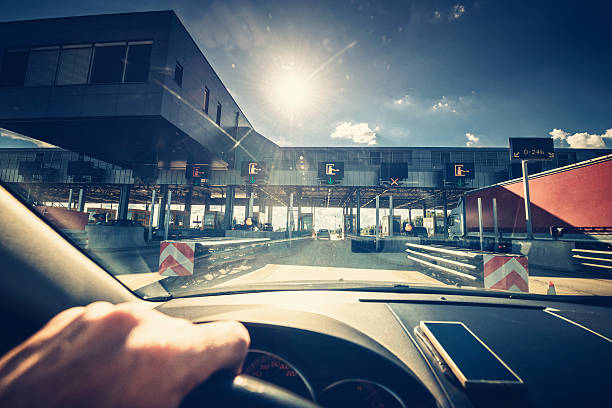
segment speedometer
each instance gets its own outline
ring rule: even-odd
[[[328,408],[344,407],[361,408],[406,408],[397,395],[387,388],[379,384],[370,381],[354,379],[356,380],[342,380],[327,387],[320,396],[318,403],[322,406]]]
[[[264,351],[256,350],[250,350],[246,357],[243,371],[247,374],[271,383],[288,390],[307,399],[314,400],[313,393],[310,386],[300,372],[295,369],[290,363],[275,355]]]

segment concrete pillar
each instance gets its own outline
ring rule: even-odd
[[[229,230],[233,229],[232,228],[233,214],[235,194],[235,186],[226,186],[225,207],[225,211],[223,225],[224,229]]]
[[[79,191],[78,202],[78,211],[80,212],[84,212],[85,210],[86,193],[84,188],[81,188]]]
[[[447,193],[445,188],[443,195],[443,205],[444,225],[444,239],[448,239],[448,216],[447,212],[448,210]]]
[[[70,188],[69,193],[68,203],[67,208],[70,209],[71,209],[72,205],[73,190],[74,189]]]
[[[254,191],[251,190],[248,195],[247,205],[245,213],[245,218],[252,217],[253,215],[254,209],[253,211],[254,205]]]
[[[156,192],[155,187],[152,191],[151,206],[151,210],[149,215],[148,236],[148,241],[152,241],[152,236],[153,220],[155,204],[155,200]]]
[[[375,220],[375,231],[376,239],[375,237],[376,245],[376,251],[378,251],[379,247],[379,239],[378,241],[380,228],[379,213],[379,196],[378,194],[375,198],[375,204],[376,208],[375,215],[376,219]]]
[[[301,218],[302,213],[301,204],[301,192],[298,192],[296,196],[297,202],[297,203],[298,231],[302,231],[303,229],[302,216]]]
[[[394,212],[393,203],[393,198],[391,194],[389,197],[389,215],[388,219],[389,227],[389,236],[393,236],[394,235],[393,226],[393,216]]]
[[[361,204],[360,189],[357,189],[356,194],[356,234],[360,236],[360,228],[361,230],[360,221],[360,210]]]
[[[171,214],[171,201],[172,191],[169,190],[167,196],[167,202],[164,226],[164,240],[168,240],[168,234],[170,226]]]
[[[129,202],[129,198],[131,190],[131,185],[127,184],[122,184],[124,185],[120,185],[120,190],[119,203],[117,213],[117,220],[123,220],[127,219]]]
[[[424,202],[422,203],[423,219],[424,219],[426,215],[426,203]]]
[[[267,221],[268,223],[272,223],[273,217],[273,205],[268,205],[268,208],[266,214]]]
[[[186,224],[187,222],[186,228],[190,228],[191,224],[191,210],[192,204],[193,190],[193,186],[189,185],[185,198],[184,210],[187,214],[186,215]]]
[[[412,226],[412,213],[411,215],[412,208],[409,208],[408,219],[409,222]]]
[[[163,229],[165,221],[166,207],[169,188],[170,187],[166,184],[161,185],[160,194],[160,200],[158,212],[158,220],[157,225],[159,229]]]

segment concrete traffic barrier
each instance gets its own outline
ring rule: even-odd
[[[130,226],[87,225],[85,229],[87,233],[88,241],[88,247],[90,250],[103,249],[133,249],[147,246],[147,243],[144,239],[144,227]]]
[[[439,273],[453,281],[458,281],[462,284],[496,290],[503,290],[529,292],[528,258],[526,256],[510,254],[499,254],[483,251],[469,250],[441,245],[427,245],[406,243],[407,258],[413,261]]]
[[[188,276],[194,274],[195,248],[196,244],[195,242],[186,242],[162,241],[160,245],[160,253],[158,274],[166,276]]]
[[[527,257],[523,256],[505,255],[491,255],[485,254],[482,259],[483,263],[483,270],[484,288],[489,289],[525,292],[529,292],[528,266]]]

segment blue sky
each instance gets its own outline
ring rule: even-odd
[[[599,147],[612,146],[612,111],[609,100],[612,93],[612,32],[611,28],[612,2],[606,1],[405,1],[258,1],[236,0],[212,1],[116,1],[92,2],[66,0],[60,2],[26,1],[0,6],[0,17],[3,21],[88,14],[167,9],[175,10],[257,131],[282,145],[341,146],[508,146],[507,137],[554,137],[558,146]],[[288,72],[303,80],[297,91],[309,93],[300,108],[288,113],[278,87]],[[28,143],[4,135],[2,145],[24,145]]]

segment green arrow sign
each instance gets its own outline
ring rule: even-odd
[[[250,183],[253,184],[257,181],[256,180],[254,176],[250,176]]]
[[[328,179],[328,184],[332,185],[333,183],[334,185],[334,181],[330,175],[329,181]]]

